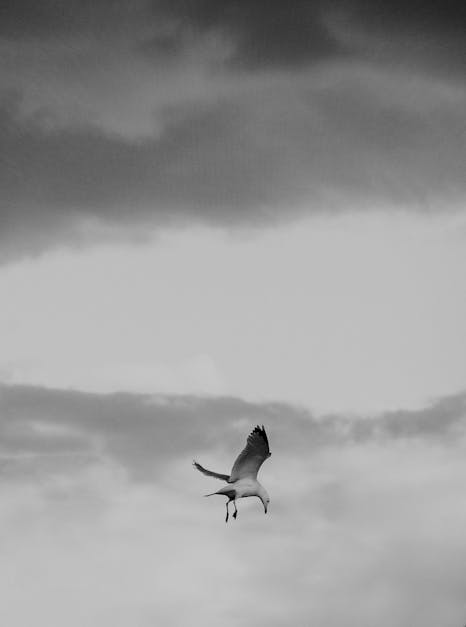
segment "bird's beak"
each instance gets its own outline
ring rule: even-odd
[[[265,503],[264,508],[264,512],[266,515],[267,511],[267,506]]]

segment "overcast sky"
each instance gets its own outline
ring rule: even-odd
[[[463,627],[466,622],[466,502],[466,173],[466,13],[463,2],[351,0],[279,1],[205,0],[69,0],[62,2],[3,1],[0,11],[0,468],[0,622],[11,627],[113,627],[191,624],[195,627],[301,625],[379,627]],[[267,518],[254,500],[239,502],[239,519],[225,526],[222,500],[201,498],[219,484],[193,472],[191,458],[226,473],[255,423],[266,425],[273,454],[260,473],[272,499]]]

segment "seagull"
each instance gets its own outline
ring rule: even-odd
[[[237,519],[236,499],[257,496],[262,502],[266,514],[270,498],[266,490],[257,480],[257,476],[259,469],[265,460],[271,456],[268,440],[263,424],[262,427],[256,426],[248,437],[246,445],[235,461],[230,475],[217,473],[206,469],[194,460],[192,465],[203,474],[228,482],[226,486],[211,494],[204,495],[209,496],[218,494],[228,497],[226,504],[226,523],[229,518],[229,504],[232,500],[235,508],[233,518]]]

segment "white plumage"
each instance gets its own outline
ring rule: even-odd
[[[238,456],[229,475],[214,472],[206,469],[194,460],[193,466],[204,474],[227,482],[226,486],[215,492],[206,496],[217,494],[226,496],[228,500],[226,504],[226,522],[228,522],[229,514],[229,504],[232,500],[235,508],[233,516],[236,520],[237,514],[236,499],[257,496],[262,502],[266,514],[270,499],[266,490],[257,480],[257,474],[263,462],[271,455],[267,436],[264,427],[256,426],[248,437],[245,448]]]

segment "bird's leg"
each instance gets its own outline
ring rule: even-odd
[[[228,505],[230,501],[227,501],[226,504],[226,517],[225,521],[227,524],[229,517],[229,512]]]
[[[233,501],[235,509],[234,514],[233,512],[233,516],[236,520],[237,516],[238,510],[237,511],[236,502],[234,499]]]

